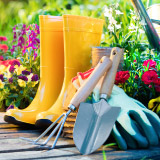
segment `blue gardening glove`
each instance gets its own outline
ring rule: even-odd
[[[115,85],[114,85],[111,96],[108,100],[108,103],[112,106],[117,106],[121,107],[121,111],[113,128],[112,133],[120,149],[126,150],[128,148],[136,149],[137,148],[146,148],[153,145],[157,145],[159,143],[160,135],[160,120],[158,116],[153,112],[147,109],[143,104],[136,100],[128,96],[124,91],[124,90]],[[93,94],[93,99],[97,99],[98,97],[98,90],[97,92],[95,88],[95,92]]]

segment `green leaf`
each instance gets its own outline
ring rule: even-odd
[[[18,100],[14,103],[16,107],[19,107],[21,103],[21,99]]]
[[[8,99],[10,98],[6,99],[5,104],[7,106],[8,106],[12,103],[13,99]]]
[[[18,94],[14,93],[15,94],[11,94],[7,97],[12,98],[18,98]]]

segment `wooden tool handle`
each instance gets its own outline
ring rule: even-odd
[[[114,84],[117,71],[122,55],[124,51],[124,50],[117,47],[116,47],[112,49],[111,53],[110,58],[112,61],[112,66],[108,72],[108,73],[105,74],[102,84],[100,92],[100,93],[102,97],[102,93],[103,94],[107,95],[107,97],[110,97],[112,90]]]
[[[76,107],[78,107],[81,101],[82,103],[90,94],[93,90],[96,85],[102,76],[103,76],[106,71],[108,71],[112,64],[112,61],[108,58],[104,56],[100,61],[94,70],[89,77],[82,85],[78,90],[77,92],[72,99],[70,103],[70,105],[72,105]]]

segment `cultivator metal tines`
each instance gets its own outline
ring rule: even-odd
[[[43,147],[45,146],[47,147],[44,148],[53,149],[55,147],[59,137],[62,131],[64,124],[66,121],[67,117],[71,112],[73,110],[69,109],[67,113],[63,113],[60,117],[47,128],[36,140],[28,139],[30,138],[21,137],[21,139],[31,142],[35,145],[40,145],[38,146]],[[42,137],[43,138],[52,128],[54,128],[54,129],[49,135],[47,139],[42,143],[38,143]],[[46,146],[47,144],[51,138],[55,135],[57,131],[58,131],[58,132],[56,136],[52,146],[51,147],[49,146]],[[57,122],[60,121],[59,123]],[[55,129],[54,127],[55,125]],[[58,130],[59,128],[59,132]]]
[[[57,142],[62,130],[68,116],[71,113],[71,115],[75,115],[75,114],[70,112],[77,110],[75,109],[78,108],[79,104],[85,100],[90,94],[100,79],[104,74],[105,72],[109,70],[112,64],[112,62],[109,58],[105,57],[103,57],[103,58],[100,62],[96,67],[95,69],[91,74],[84,85],[83,84],[80,88],[72,98],[68,106],[69,110],[65,113],[64,113],[54,122],[35,140],[32,140],[24,138],[23,139],[30,141],[28,142],[33,142],[33,144],[39,145],[42,147],[46,145],[52,137],[52,136],[56,134],[57,130],[58,132],[56,136],[53,145],[50,147],[46,147],[53,150]],[[46,140],[42,143],[38,143],[38,141],[48,133],[56,124],[58,125],[54,128],[54,129],[50,134]]]

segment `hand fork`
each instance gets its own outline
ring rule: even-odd
[[[21,137],[21,139],[26,140],[33,143],[34,145],[38,145],[41,147],[45,146],[53,136],[54,136],[58,129],[59,129],[54,141],[52,147],[47,146],[49,147],[46,148],[53,149],[55,147],[62,130],[65,122],[68,116],[71,112],[76,110],[81,102],[85,101],[85,99],[89,96],[96,85],[100,79],[105,73],[107,71],[108,71],[112,64],[112,61],[108,58],[105,55],[100,61],[94,70],[89,77],[78,90],[76,94],[73,97],[68,107],[70,109],[65,113],[64,113],[54,122],[35,140],[34,140],[27,138]],[[56,124],[58,124],[57,125],[53,131],[50,134],[46,140],[42,143],[37,143],[40,139],[46,135]],[[60,123],[57,122],[61,119]]]

